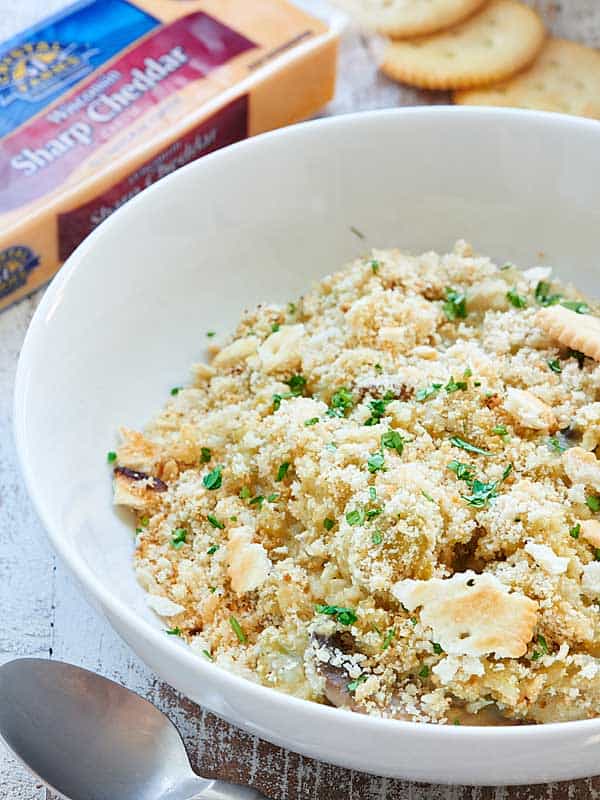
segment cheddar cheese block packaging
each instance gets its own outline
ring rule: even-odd
[[[225,145],[308,116],[332,97],[335,79],[337,31],[284,0],[84,0],[0,45],[0,309],[46,283],[64,260],[91,230],[123,203],[169,172]]]

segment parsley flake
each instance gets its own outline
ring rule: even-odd
[[[395,628],[390,628],[387,632],[382,645],[382,650],[384,651],[388,649],[395,635]]]
[[[305,426],[313,426],[319,422],[319,418],[317,417],[312,417],[314,418],[307,419],[304,423]]]
[[[600,496],[593,496],[591,495],[586,498],[586,504],[593,513],[597,513],[600,509]]]
[[[331,531],[334,526],[335,523],[333,519],[329,518],[325,518],[323,521],[323,526],[327,531]]]
[[[369,456],[367,463],[369,472],[373,474],[380,470],[384,469],[384,464],[385,460],[383,452],[377,452]]]
[[[267,502],[272,503],[276,502],[279,498],[279,494],[277,493],[271,493],[273,494],[269,494],[267,498]]]
[[[354,398],[348,387],[341,387],[333,393],[328,411],[326,412],[329,417],[345,417],[349,411],[353,408],[354,402]]]
[[[439,383],[433,383],[429,386],[418,390],[415,395],[415,400],[418,402],[423,402],[436,394],[442,388],[443,384]]]
[[[479,454],[488,456],[493,455],[492,453],[476,446],[472,444],[458,436],[454,436],[450,438],[451,444],[456,447],[460,448],[466,451]]]
[[[563,296],[559,294],[550,294],[551,287],[549,282],[541,281],[537,284],[534,294],[536,301],[540,305],[545,306],[554,305],[560,302]]]
[[[201,651],[203,654],[209,661],[214,662],[214,659],[210,652],[207,650],[205,649]]]
[[[562,371],[562,367],[559,360],[557,359],[553,359],[555,360],[548,360],[547,363],[548,367],[555,373],[560,374]]]
[[[383,534],[378,530],[377,530],[373,532],[372,537],[372,543],[375,545],[380,545],[383,541]]]
[[[216,490],[222,487],[222,466],[217,466],[203,477],[203,485],[209,490]]]
[[[547,441],[548,446],[557,453],[561,453],[565,451],[567,447],[561,443],[559,439],[555,435],[554,437],[550,437]]]
[[[230,625],[237,637],[239,642],[244,645],[247,641],[247,638],[239,622],[233,614],[229,619]]]
[[[527,302],[526,298],[521,295],[520,296],[514,287],[506,293],[506,297],[512,305],[516,308],[521,309],[527,307]]]
[[[363,674],[356,679],[347,684],[348,691],[352,693],[355,692],[359,685],[365,682],[368,678],[368,676]]]
[[[468,390],[468,383],[465,381],[455,381],[453,377],[451,376],[449,381],[444,388],[448,394],[461,390]]]
[[[223,523],[218,520],[215,516],[208,514],[207,518],[212,527],[222,530],[225,527]]]
[[[177,550],[181,549],[186,542],[187,532],[186,528],[176,528],[171,539],[171,544],[173,548]]]
[[[209,555],[212,555],[216,553],[219,549],[220,546],[218,545],[213,545],[207,550],[207,554]]]
[[[371,259],[369,263],[371,269],[374,274],[377,274],[381,265],[381,262],[376,259]]]
[[[280,482],[283,481],[288,471],[290,466],[290,462],[283,462],[279,467],[277,473],[276,482]]]
[[[560,302],[562,306],[579,314],[587,314],[590,310],[589,306],[585,302],[579,301],[574,301],[564,300]]]
[[[496,426],[492,429],[492,433],[499,436],[503,437],[508,435],[508,430],[506,426],[502,424]]]
[[[181,636],[182,632],[180,628],[178,627],[173,627],[173,628],[165,630],[165,631],[168,635],[175,636]]]
[[[450,471],[454,472],[459,480],[465,481],[470,487],[475,479],[474,466],[454,460],[447,465],[447,467]]]
[[[117,458],[117,454],[113,451],[109,451],[107,454],[107,462],[109,463],[113,463],[115,462]]]
[[[278,323],[273,323],[271,327],[271,332],[275,333],[276,331],[277,333],[280,329],[280,324]]]
[[[457,319],[463,319],[467,317],[467,312],[466,295],[463,293],[449,287],[447,287],[445,291],[446,299],[442,306],[442,308],[448,320],[453,321]]]
[[[371,416],[364,422],[365,426],[372,426],[378,424],[383,416],[385,415],[387,405],[394,399],[394,395],[387,391],[383,398],[368,402],[371,413]]]
[[[402,455],[405,442],[401,434],[394,430],[390,429],[381,436],[381,444],[382,448],[394,449],[400,455]]]
[[[258,495],[254,497],[249,501],[249,505],[258,505],[259,509],[261,509],[264,501],[265,499],[263,495]]]
[[[178,387],[173,387],[170,391],[171,396],[175,396],[184,388],[180,386],[176,386]]]
[[[433,649],[434,653],[438,655],[443,654],[443,649],[439,643],[435,642],[431,642]]]
[[[240,499],[248,499],[251,495],[251,491],[249,487],[245,486],[243,486],[240,491],[239,494]]]
[[[420,677],[424,679],[428,677],[429,675],[429,668],[427,665],[423,665],[418,674],[419,676]]]
[[[539,634],[537,637],[537,642],[543,654],[545,655],[549,653],[549,649],[545,638],[543,635]]]
[[[338,622],[343,625],[352,625],[358,620],[355,612],[353,609],[331,605],[316,605],[315,609],[317,613],[333,617]]]
[[[576,524],[576,525],[571,528],[570,527],[569,534],[573,539],[578,539],[579,537],[581,527],[579,523]]]
[[[426,498],[429,502],[435,503],[435,501],[433,497],[428,493],[424,490],[421,490],[421,495]]]
[[[351,511],[346,513],[346,520],[349,525],[353,526],[362,525],[365,520],[365,513],[364,509],[355,509]]]
[[[212,455],[211,451],[210,449],[206,447],[202,447],[201,450],[201,454],[200,463],[206,463],[210,462]]]

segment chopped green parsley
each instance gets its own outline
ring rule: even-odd
[[[331,531],[334,526],[335,523],[333,519],[329,518],[325,518],[323,521],[323,526],[327,531]]]
[[[364,509],[355,509],[346,513],[346,520],[349,525],[353,526],[362,525],[365,520],[365,513]]]
[[[211,451],[210,449],[206,447],[202,447],[201,450],[201,455],[200,462],[202,463],[206,463],[210,462],[212,455]]]
[[[547,363],[548,367],[554,372],[558,374],[562,373],[562,367],[559,360],[557,359],[553,359],[555,360],[548,360]]]
[[[371,414],[371,416],[363,423],[367,426],[372,426],[378,424],[383,416],[385,415],[387,405],[394,400],[394,395],[390,392],[386,392],[383,398],[368,402]]]
[[[591,495],[586,497],[586,504],[590,510],[594,513],[600,511],[600,497]]]
[[[208,555],[212,555],[216,553],[219,549],[220,546],[218,545],[212,545],[207,551],[207,553]]]
[[[113,463],[115,462],[117,458],[117,454],[113,451],[109,451],[107,454],[107,462],[109,463]]]
[[[385,459],[383,452],[377,452],[369,456],[367,463],[369,472],[373,474],[380,470],[384,469],[384,465]]]
[[[165,631],[168,635],[175,636],[181,636],[182,632],[180,628],[178,627],[173,627],[173,628],[165,630]]]
[[[182,548],[185,543],[186,543],[187,531],[185,528],[176,528],[171,539],[171,544],[173,548],[177,550]]]
[[[363,674],[356,679],[347,684],[348,691],[352,693],[355,692],[359,685],[365,682],[368,678],[368,676]]]
[[[175,396],[184,388],[180,386],[176,386],[178,387],[174,387],[170,390],[170,394],[173,396]]]
[[[383,535],[380,530],[375,530],[372,535],[372,543],[375,545],[380,545],[383,541]]]
[[[454,436],[450,438],[451,444],[456,447],[460,448],[466,451],[479,454],[489,456],[494,454],[488,451],[478,447],[472,444],[458,436]]]
[[[305,426],[312,426],[316,425],[319,421],[319,417],[312,417],[314,418],[307,419],[304,423]]]
[[[215,490],[221,488],[222,484],[222,466],[217,466],[203,477],[203,485],[209,490]]]
[[[247,642],[247,638],[239,622],[233,614],[229,619],[230,625],[232,629],[236,635],[240,643],[244,644]]]
[[[521,295],[517,294],[516,288],[512,288],[507,292],[506,297],[512,305],[516,308],[521,309],[527,307],[527,302],[526,298]]]
[[[448,320],[453,321],[457,319],[463,319],[467,317],[467,310],[466,295],[448,286],[445,291],[445,301],[442,306],[444,312]]]
[[[352,625],[358,620],[354,609],[330,605],[316,605],[315,609],[317,613],[333,617],[338,622],[343,625]]]
[[[290,462],[283,462],[279,467],[277,473],[276,482],[280,482],[283,481],[288,471],[290,466]]]
[[[333,393],[327,415],[331,417],[345,417],[349,411],[353,408],[354,402],[354,397],[347,387],[342,386]]]
[[[216,528],[217,529],[224,529],[224,524],[218,520],[215,516],[208,514],[207,518],[212,527]]]
[[[415,395],[415,400],[418,402],[423,402],[436,394],[442,388],[443,384],[439,383],[433,383],[429,386],[418,390]]]
[[[390,429],[381,436],[381,444],[382,448],[394,449],[400,455],[402,455],[405,442],[401,434],[394,430]]]
[[[577,539],[579,538],[581,526],[578,522],[576,525],[571,528],[570,527],[569,534],[572,538]]]

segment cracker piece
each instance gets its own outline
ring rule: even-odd
[[[562,39],[548,39],[537,60],[525,71],[500,84],[481,89],[455,92],[454,103],[464,105],[480,105],[525,108],[572,114],[600,120],[600,51],[575,42]]]
[[[596,361],[600,361],[600,319],[587,314],[579,314],[560,305],[554,305],[542,309],[537,313],[536,320],[537,325],[550,336],[566,347],[579,351]]]
[[[463,89],[483,86],[506,79],[532,62],[542,47],[545,39],[545,29],[540,17],[532,9],[516,0],[492,0],[481,11],[454,27],[435,35],[411,40],[393,42],[388,45],[382,65],[383,72],[393,79],[427,89]]]
[[[488,573],[478,574],[469,570],[447,579],[434,578],[426,581],[402,580],[394,585],[391,592],[410,612],[421,606],[420,617],[422,624],[432,629],[434,639],[449,655],[462,655],[477,656],[494,653],[499,657],[519,658],[525,654],[527,646],[533,635],[537,619],[538,604],[521,593],[512,592],[493,575]]]
[[[479,9],[486,0],[336,0],[337,4],[349,13],[363,26],[394,38],[404,38],[431,34],[458,23]]]

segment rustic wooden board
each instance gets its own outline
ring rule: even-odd
[[[0,317],[0,663],[16,656],[57,657],[98,671],[145,695],[167,712],[182,731],[195,767],[205,774],[254,784],[274,800],[578,800],[600,798],[600,778],[558,785],[512,788],[479,788],[434,786],[377,778],[313,761],[268,744],[238,730],[207,713],[162,683],[135,657],[97,613],[90,608],[50,548],[28,500],[17,467],[11,432],[12,389],[17,356],[29,321],[40,295],[18,304]],[[376,62],[378,44],[351,28],[343,41],[340,63],[340,81],[336,97],[323,114],[336,114],[357,110],[448,101],[446,96],[421,93],[396,85],[377,73]],[[600,0],[533,0],[554,32],[600,47]],[[50,800],[50,794],[0,748],[0,798],[8,800]],[[0,0],[0,40],[65,4],[65,0]],[[326,6],[323,0],[297,0],[314,11]]]

